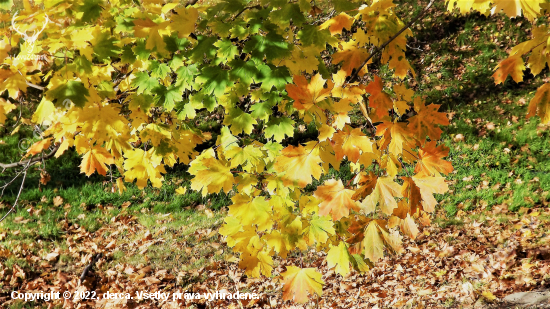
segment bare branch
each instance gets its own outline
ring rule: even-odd
[[[48,154],[44,156],[40,157],[36,157],[23,161],[16,162],[7,164],[3,163],[0,163],[0,167],[4,170],[10,168],[12,168],[26,165],[27,164],[31,164],[35,162],[41,161],[44,159],[48,159],[55,155],[55,154],[59,147],[59,145],[55,146],[53,150]]]
[[[18,194],[14,203],[11,208],[0,220],[1,223],[11,212],[15,211],[15,210],[21,194],[26,178],[28,169],[30,165],[30,160],[25,167],[25,168],[23,172],[23,177],[22,181]],[[18,174],[10,183],[14,180],[20,176]],[[2,193],[3,195],[3,190]]]

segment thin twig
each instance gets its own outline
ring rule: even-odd
[[[345,83],[344,85],[353,82],[357,79],[359,73],[362,69],[372,57],[380,52],[390,43],[402,33],[410,27],[416,22],[424,16],[436,0],[431,0],[429,4],[425,7],[421,13],[407,24],[399,31],[387,41],[383,44],[375,49],[371,54],[361,65],[350,77]]]
[[[230,21],[233,21],[237,19],[235,18],[237,18],[243,13],[247,10],[252,9],[260,9],[263,7],[260,5],[254,5],[256,6],[252,6],[246,7],[244,8],[235,15]]]
[[[50,157],[54,156],[59,147],[59,145],[58,145],[48,154],[44,156],[40,157],[36,157],[23,161],[16,162],[7,164],[3,163],[0,163],[0,168],[5,169],[21,166],[22,166],[28,163],[31,164],[35,162],[41,161],[45,159],[49,159]]]
[[[25,168],[23,173],[23,177],[22,181],[18,194],[14,203],[11,208],[0,220],[1,223],[10,213],[14,211],[16,207],[22,191],[25,182],[28,169],[30,165],[30,160],[29,162]]]

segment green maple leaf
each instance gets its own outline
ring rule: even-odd
[[[206,67],[201,70],[201,75],[196,77],[196,83],[202,84],[203,88],[206,92],[204,93],[209,94],[214,93],[214,95],[218,97],[223,95],[225,91],[226,87],[231,87],[233,84],[229,77],[228,71],[222,69],[216,66],[212,67]]]
[[[240,59],[235,59],[228,63],[231,68],[229,72],[231,78],[240,80],[240,81],[248,86],[252,83],[254,75],[255,77],[258,73],[258,70],[255,64],[251,61],[244,61]]]
[[[287,3],[281,7],[281,9],[271,12],[270,16],[273,22],[280,25],[284,27],[289,25],[292,19],[293,24],[297,26],[301,26],[306,20],[304,16],[300,10],[299,4],[289,4]]]
[[[174,53],[181,50],[185,50],[185,49],[190,43],[190,41],[186,38],[182,38],[180,39],[177,34],[178,33],[174,33],[173,32],[171,36],[163,36],[163,40],[166,44],[166,50],[172,53]]]
[[[266,91],[270,91],[273,86],[279,90],[284,89],[287,84],[292,83],[292,78],[289,71],[286,67],[276,67],[272,65],[267,65],[263,64],[258,66],[259,71],[256,76],[255,80],[261,82],[262,82],[261,88]]]
[[[159,63],[158,61],[151,61],[151,62],[148,68],[151,72],[151,77],[161,78],[162,79],[166,77],[170,73],[170,69],[167,65],[163,63]]]
[[[133,107],[139,107],[142,111],[147,112],[149,109],[153,101],[153,97],[151,95],[147,94],[140,94],[134,93],[129,96],[130,106]]]
[[[147,60],[151,54],[151,51],[146,48],[146,42],[144,39],[140,39],[136,41],[136,46],[133,47],[132,50],[134,52],[138,59],[143,60]]]
[[[322,216],[314,215],[309,222],[310,225],[304,229],[304,233],[307,235],[309,242],[307,242],[311,245],[316,242],[323,244],[328,240],[329,234],[334,235],[336,230],[333,227],[333,223],[330,216]]]
[[[282,118],[272,118],[267,124],[265,131],[265,137],[268,138],[273,137],[274,140],[280,143],[285,137],[285,135],[291,137],[294,135],[294,126],[295,122],[289,118],[284,117]]]
[[[222,63],[225,63],[231,60],[237,55],[239,54],[237,46],[233,45],[231,41],[227,39],[217,41],[214,45],[214,46],[218,47],[217,54],[218,57],[222,59]]]
[[[209,59],[213,59],[216,54],[216,49],[212,48],[212,45],[219,39],[215,36],[210,37],[206,36],[197,36],[198,43],[191,51],[189,57],[195,62],[201,62],[205,57]]]
[[[303,44],[304,46],[308,46],[313,45],[321,47],[325,47],[327,43],[333,43],[337,41],[337,39],[331,36],[329,29],[319,30],[318,26],[310,25],[304,25],[303,29],[298,32],[298,36]]]
[[[181,85],[185,89],[192,90],[196,85],[194,81],[196,76],[199,72],[196,64],[191,64],[193,65],[186,65],[179,67],[176,71],[177,76],[177,80],[176,85]]]
[[[11,8],[13,5],[13,1],[11,0],[0,0],[0,9],[7,10],[11,10]]]
[[[359,6],[363,3],[354,1],[346,0],[332,0],[333,8],[334,6],[335,11],[340,12],[353,10],[359,7]]]
[[[84,56],[77,56],[72,63],[68,65],[68,67],[82,75],[87,74],[91,74],[93,71],[92,65],[94,65]]]
[[[68,99],[78,107],[83,108],[87,100],[86,96],[89,96],[89,92],[82,82],[76,81],[68,81],[68,82],[46,92],[46,98],[51,101],[58,100],[54,102],[56,106],[62,106],[63,102]]]
[[[177,102],[180,102],[182,99],[183,89],[179,88],[175,85],[171,85],[167,87],[161,85],[156,87],[151,92],[157,95],[154,98],[156,106],[162,106],[168,111],[173,109]]]
[[[93,47],[94,54],[95,53],[100,61],[108,61],[112,57],[118,57],[121,50],[117,45],[119,41],[115,38],[110,36],[110,31],[108,30],[100,31],[102,30],[95,30],[94,33],[94,38],[91,42]]]
[[[190,102],[194,105],[192,106],[196,109],[206,108],[209,112],[211,112],[217,107],[217,103],[214,97],[208,94],[207,94],[202,90],[190,96]]]
[[[84,0],[82,5],[78,7],[78,11],[83,12],[81,19],[82,22],[95,22],[101,15],[103,8],[101,5],[103,4],[101,0]]]
[[[274,31],[270,31],[266,36],[256,35],[252,36],[249,40],[245,45],[243,51],[251,54],[251,59],[258,63],[258,64],[263,63],[264,57],[268,62],[285,57],[290,55],[290,46],[281,35],[279,35]]]
[[[138,88],[137,92],[138,94],[143,93],[148,93],[159,84],[159,82],[157,78],[152,77],[151,78],[147,72],[139,72],[135,74],[135,78],[132,80],[131,85],[132,87],[136,87]]]
[[[253,119],[251,115],[246,113],[238,108],[232,108],[226,116],[225,116],[223,124],[229,126],[233,135],[241,134],[243,131],[247,134],[251,134],[253,129],[253,125],[258,123]]]
[[[121,57],[121,62],[124,64],[133,64],[137,59],[136,55],[132,49],[132,47],[131,45],[127,45],[123,47]]]
[[[253,104],[250,108],[251,112],[252,110],[251,116],[256,119],[267,121],[269,120],[269,116],[273,113],[272,109],[276,104],[275,102],[271,101],[264,101],[266,102],[261,102]]]
[[[117,96],[116,95],[115,91],[114,91],[112,82],[108,81],[103,81],[99,83],[97,87],[97,91],[101,98],[105,99],[106,98],[113,99]]]
[[[177,115],[177,116],[179,120],[194,119],[196,115],[196,112],[191,103],[188,102],[184,104],[183,105]]]

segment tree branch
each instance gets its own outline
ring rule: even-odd
[[[86,266],[83,271],[79,280],[79,285],[82,283],[87,275],[92,269],[95,264],[103,255],[102,253],[99,253],[94,255],[89,265]]]
[[[3,163],[0,163],[0,167],[4,170],[10,168],[22,166],[43,160],[44,159],[48,159],[55,155],[55,154],[59,147],[59,145],[55,146],[53,150],[48,154],[44,156],[39,157],[35,157],[24,161],[21,161],[7,164]]]
[[[25,167],[23,174],[23,178],[22,181],[18,194],[14,203],[11,208],[0,220],[1,223],[11,212],[15,211],[15,209],[16,207],[22,191],[26,178],[28,169],[30,165],[30,160]],[[20,176],[18,175],[13,179],[15,179]],[[2,190],[2,194],[3,196],[3,192]]]
[[[383,44],[375,49],[371,54],[350,77],[345,84],[353,82],[357,79],[359,73],[362,69],[372,57],[380,52],[390,43],[402,33],[410,27],[416,22],[424,16],[436,0],[431,0],[427,6],[423,10],[419,15],[414,18],[399,31],[387,41]]]

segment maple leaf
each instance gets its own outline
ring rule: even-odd
[[[453,171],[453,167],[451,163],[441,158],[448,156],[449,148],[443,145],[436,146],[436,141],[432,141],[427,143],[424,147],[419,148],[418,158],[418,162],[415,168],[414,172],[419,176],[423,175],[428,176],[436,175],[439,176],[439,173],[447,174]]]
[[[375,113],[378,117],[382,118],[383,116],[387,115],[389,109],[393,109],[393,102],[389,96],[389,95],[382,91],[383,87],[382,80],[376,75],[373,82],[369,83],[365,89],[371,96],[369,98],[369,106],[375,108]]]
[[[402,197],[401,190],[401,186],[394,182],[393,177],[378,177],[376,180],[376,185],[374,189],[371,194],[366,197],[361,203],[361,207],[364,213],[368,214],[375,211],[376,205],[379,203],[381,209],[385,214],[392,215],[393,209],[397,207],[397,203],[394,197]]]
[[[513,18],[521,15],[521,11],[528,20],[533,21],[541,14],[541,5],[545,2],[542,0],[498,0],[494,2],[494,6],[491,11],[492,14],[498,13],[502,11],[509,17]]]
[[[416,138],[423,141],[427,136],[432,140],[437,140],[440,138],[442,131],[437,125],[448,125],[449,121],[445,113],[438,112],[440,105],[435,104],[425,105],[425,103],[420,97],[416,97],[414,103],[414,107],[417,114],[409,119],[409,123],[407,127],[410,131],[414,133]]]
[[[105,176],[108,170],[106,166],[111,164],[115,164],[114,157],[105,148],[96,145],[83,155],[82,162],[80,166],[81,172],[87,174],[85,175],[89,177],[96,171],[101,175]]]
[[[389,152],[394,154],[399,155],[403,153],[404,145],[405,147],[409,144],[412,144],[414,140],[410,134],[405,123],[401,122],[394,122],[384,121],[376,127],[376,136],[383,136],[383,139],[381,141],[381,148],[383,149],[387,147]]]
[[[376,262],[383,257],[384,249],[386,248],[393,253],[400,253],[403,251],[401,239],[396,231],[390,233],[386,228],[386,221],[382,220],[376,220],[368,219],[365,221],[359,221],[348,230],[356,235],[346,241],[359,244],[355,249],[349,252],[354,254],[355,251],[359,251],[372,262]]]
[[[231,108],[228,113],[225,117],[223,123],[225,125],[231,126],[230,128],[232,133],[235,135],[239,134],[243,132],[247,134],[251,134],[254,127],[253,127],[257,122],[250,114],[246,113],[239,108]]]
[[[435,210],[435,206],[437,202],[433,196],[434,193],[442,194],[448,191],[448,186],[445,181],[445,177],[414,176],[411,178],[419,189],[422,200],[423,210],[428,212],[432,212]]]
[[[24,157],[37,155],[38,154],[49,148],[51,144],[52,138],[48,138],[36,142],[34,143],[27,149],[26,154]]]
[[[193,32],[195,28],[195,24],[199,16],[197,8],[191,7],[187,8],[183,7],[174,10],[178,14],[173,14],[171,17],[172,23],[170,24],[170,28],[178,32],[178,37],[181,38],[189,36]]]
[[[523,72],[526,68],[523,60],[520,55],[513,55],[502,61],[498,65],[495,72],[492,76],[495,80],[495,84],[503,83],[510,74],[515,82],[519,82],[523,81]]]
[[[353,39],[342,43],[339,51],[333,54],[332,58],[333,64],[337,64],[344,61],[342,68],[348,75],[352,74],[353,70],[359,68],[362,63],[368,58],[369,54],[365,49],[357,46],[357,42]],[[360,75],[366,74],[366,64],[361,70]]]
[[[325,215],[332,214],[332,219],[335,221],[339,220],[343,217],[349,216],[350,210],[359,210],[359,207],[356,202],[351,198],[355,190],[345,189],[341,180],[330,179],[325,182],[323,186],[319,186],[313,195],[322,201],[319,207],[319,214],[324,216]]]
[[[132,182],[136,179],[136,184],[139,189],[143,189],[147,184],[149,179],[154,187],[161,187],[163,178],[160,174],[166,172],[163,166],[161,165],[162,157],[155,155],[155,148],[153,147],[147,151],[135,148],[125,153],[126,160],[124,162],[124,167],[125,171],[124,176],[126,182]]]
[[[333,86],[331,82],[329,83],[327,88],[324,88],[326,80],[322,78],[320,74],[316,74],[309,83],[303,75],[295,75],[293,80],[295,85],[290,84],[285,87],[289,97],[291,97],[294,101],[294,107],[300,110],[307,110],[317,103],[324,100],[329,97]]]
[[[199,156],[190,164],[189,173],[195,176],[191,181],[191,189],[197,191],[201,190],[203,196],[205,196],[209,193],[217,193],[223,189],[226,193],[231,190],[235,180],[230,170],[230,166],[225,161],[216,159],[215,157],[214,150],[210,148]]]
[[[409,214],[407,214],[407,217],[401,221],[401,225],[400,225],[402,233],[413,239],[415,239],[418,234],[418,228],[416,224]]]
[[[26,80],[24,76],[20,74],[16,71],[15,72],[11,70],[0,69],[0,87],[1,91],[8,90],[9,96],[16,99],[18,91],[26,92],[27,88]]]
[[[542,124],[550,124],[550,83],[545,83],[544,85],[540,86],[537,90],[536,94],[530,102],[528,109],[527,118],[534,117],[532,116],[538,115],[541,119]]]
[[[271,207],[264,197],[258,197],[252,198],[244,194],[238,194],[231,198],[233,204],[229,208],[229,215],[240,219],[241,225],[257,225],[258,231],[263,231],[270,230],[273,224],[271,216]]]
[[[316,143],[309,142],[304,148],[302,145],[294,146],[288,146],[282,150],[281,155],[277,159],[274,166],[275,170],[280,173],[284,173],[282,177],[285,184],[295,184],[301,187],[304,187],[312,182],[312,176],[318,180],[321,175],[322,168],[318,165],[323,162],[319,156],[319,150],[316,146]]]
[[[335,151],[336,159],[339,161],[346,157],[352,162],[356,162],[359,160],[361,153],[369,152],[373,151],[372,147],[372,143],[370,139],[361,131],[361,128],[357,128],[353,129],[349,126],[345,126],[344,130],[338,132],[334,134],[333,139],[334,143],[333,147]]]
[[[16,108],[16,105],[14,104],[9,103],[9,102],[2,98],[0,98],[0,124],[4,124],[7,118],[6,115],[10,112]]]
[[[283,300],[293,300],[298,303],[306,303],[308,300],[308,293],[311,295],[316,294],[321,297],[322,293],[322,286],[325,282],[321,279],[322,275],[314,268],[307,268],[303,269],[295,266],[287,266],[287,271],[280,274],[283,278]]]
[[[341,34],[343,29],[351,30],[351,27],[354,21],[354,18],[343,12],[336,16],[328,20],[322,24],[321,23],[320,29],[326,29],[328,28],[331,34],[331,35],[340,34]]]
[[[309,226],[303,230],[308,239],[308,244],[311,245],[316,242],[321,244],[325,243],[328,239],[328,234],[335,235],[335,230],[333,227],[333,223],[329,216],[321,216],[313,215],[309,222]]]
[[[341,242],[336,246],[330,245],[330,249],[327,254],[326,261],[327,259],[327,266],[330,268],[334,268],[335,272],[345,277],[350,271],[350,255],[347,248],[345,242]]]

